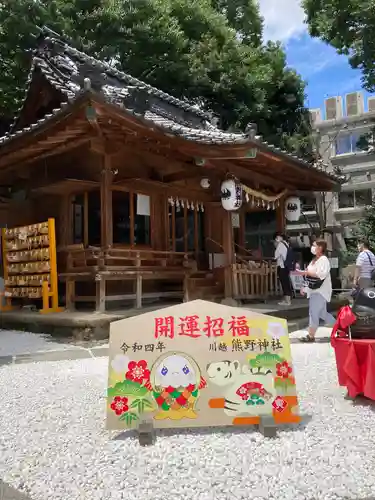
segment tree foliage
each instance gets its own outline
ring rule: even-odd
[[[364,216],[359,220],[356,229],[356,236],[369,240],[370,248],[374,250],[375,248],[375,206],[373,205],[366,207]]]
[[[336,48],[338,53],[348,55],[351,66],[360,69],[363,74],[363,83],[365,88],[370,91],[375,90],[375,0],[303,0],[302,4],[306,14],[310,34],[321,39]]]
[[[225,129],[244,130],[248,122],[257,122],[259,133],[272,143],[305,155],[311,153],[310,128],[307,111],[304,107],[304,83],[295,72],[287,67],[285,54],[279,44],[262,43],[262,20],[256,0],[5,0],[0,1],[0,107],[4,115],[13,114],[22,101],[30,62],[26,51],[35,45],[34,35],[38,33],[37,26],[46,25],[58,33],[63,33],[71,43],[94,56],[102,58],[135,76],[182,99],[188,99],[220,116],[220,125]]]

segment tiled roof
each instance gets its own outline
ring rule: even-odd
[[[0,147],[14,138],[36,129],[41,126],[53,116],[63,112],[67,105],[83,94],[88,83],[93,91],[97,91],[110,103],[116,105],[150,124],[172,134],[193,142],[218,145],[227,144],[239,145],[248,143],[249,147],[253,146],[273,151],[276,155],[301,166],[324,172],[321,166],[317,167],[302,159],[262,140],[260,136],[250,139],[250,134],[224,132],[211,123],[212,115],[187,102],[180,100],[117,69],[104,61],[100,61],[76,49],[63,41],[53,32],[47,28],[43,28],[38,47],[34,54],[31,70],[29,74],[26,97],[35,71],[40,71],[52,86],[63,94],[66,98],[59,109],[55,109],[36,123],[17,131],[17,118],[11,131],[0,139]],[[339,176],[326,173],[334,181],[339,182]]]

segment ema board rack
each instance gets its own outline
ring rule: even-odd
[[[58,307],[58,287],[55,228],[55,220],[51,217],[48,221],[21,227],[2,229],[2,245],[4,276],[4,289],[5,305],[0,306],[2,311],[13,310],[12,299],[42,299],[43,305],[40,313],[58,312],[62,310]]]

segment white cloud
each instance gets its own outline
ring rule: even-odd
[[[258,0],[259,2],[261,14],[264,18],[264,36],[265,40],[269,40],[286,42],[292,38],[298,37],[306,31],[306,26],[304,23],[305,16],[299,0]]]

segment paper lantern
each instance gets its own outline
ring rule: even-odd
[[[232,179],[228,179],[223,181],[221,185],[221,199],[222,205],[225,210],[230,211],[238,210],[242,205],[243,192],[241,184]]]
[[[286,200],[285,205],[285,217],[288,221],[292,222],[296,222],[300,219],[301,215],[301,199],[295,196],[294,197],[290,197]]]

